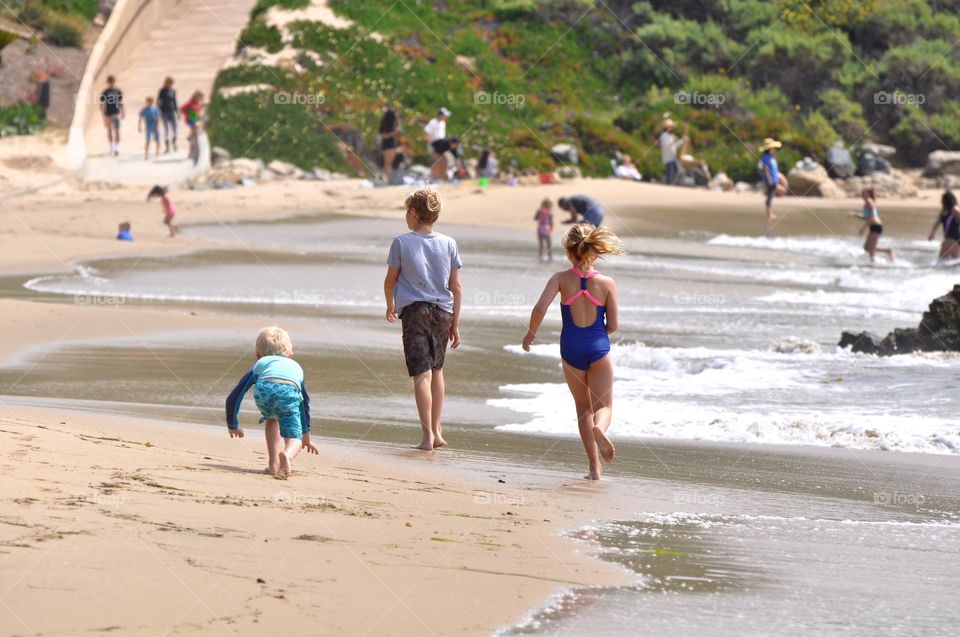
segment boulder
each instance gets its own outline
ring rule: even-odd
[[[238,182],[245,178],[255,178],[262,166],[262,162],[255,160],[244,158],[232,159],[225,167],[236,177]]]
[[[866,177],[854,177],[844,181],[837,182],[843,189],[848,197],[860,197],[863,188],[873,188],[878,197],[885,198],[907,198],[916,197],[919,193],[916,180],[902,171],[894,170],[889,174],[878,172]]]
[[[211,150],[211,164],[214,166],[218,166],[228,162],[231,160],[231,154],[225,149],[221,147],[215,146]]]
[[[878,154],[866,148],[862,148],[858,151],[857,158],[857,165],[856,176],[868,176],[878,172],[889,174],[893,171],[889,162]]]
[[[732,179],[723,172],[719,172],[708,182],[708,186],[711,190],[722,191],[730,191],[734,189],[735,185]]]
[[[842,197],[844,193],[830,178],[825,168],[816,162],[803,160],[799,163],[788,173],[789,189],[790,194],[796,196],[831,197]]]
[[[927,163],[923,173],[925,177],[940,177],[946,175],[953,175],[960,176],[960,151],[953,151],[939,150],[933,152],[928,155]]]
[[[861,149],[874,154],[881,158],[890,160],[896,153],[896,149],[892,146],[873,143],[866,143],[861,145]]]
[[[856,168],[849,150],[839,143],[827,150],[825,157],[825,162],[828,173],[831,178],[838,179],[846,179],[854,176]]]
[[[888,356],[923,351],[960,351],[960,285],[956,285],[949,293],[933,300],[924,314],[917,328],[897,328],[882,338],[870,332],[843,332],[839,344],[840,348],[849,348],[854,352]]]
[[[294,177],[299,168],[291,163],[278,160],[273,160],[267,164],[266,168],[278,176],[285,177]]]
[[[313,179],[324,181],[329,181],[331,178],[331,171],[317,167],[315,167],[312,172]]]
[[[754,188],[750,183],[739,181],[734,184],[734,191],[738,193],[752,192]]]

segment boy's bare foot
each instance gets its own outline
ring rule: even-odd
[[[436,449],[446,447],[448,446],[447,442],[444,439],[440,438],[435,438],[433,445],[433,448]]]
[[[281,451],[279,455],[279,467],[275,475],[276,479],[286,480],[290,474],[290,462],[285,453]]]
[[[591,469],[589,473],[583,477],[587,480],[601,480],[601,476],[602,472],[598,466],[596,469]]]
[[[415,445],[411,448],[422,450],[430,451],[434,449],[433,443],[428,441],[424,441],[417,445]]]
[[[271,466],[267,466],[263,471],[264,474],[268,475],[275,476],[277,472],[277,468]]]
[[[608,463],[612,463],[615,458],[616,452],[615,446],[613,444],[603,431],[599,427],[595,426],[593,428],[593,433],[602,459]]]

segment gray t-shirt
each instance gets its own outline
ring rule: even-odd
[[[462,264],[456,242],[450,237],[436,232],[428,234],[412,231],[394,238],[387,259],[388,266],[399,268],[400,272],[395,291],[395,303],[398,314],[410,304],[422,301],[432,303],[449,312],[453,312],[453,294],[448,285],[451,273],[454,268],[461,268]]]

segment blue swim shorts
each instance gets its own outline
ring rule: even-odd
[[[270,419],[275,419],[279,421],[280,435],[284,438],[291,438],[302,439],[303,435],[301,419],[301,407],[303,400],[299,387],[291,384],[262,379],[257,381],[254,390],[255,402],[262,415],[260,423]]]
[[[152,126],[147,126],[145,130],[145,136],[148,144],[151,140],[158,142],[160,141],[159,132],[159,128],[156,124]]]

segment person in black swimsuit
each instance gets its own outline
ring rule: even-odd
[[[862,234],[869,229],[864,245],[864,249],[869,255],[872,263],[877,252],[887,254],[891,261],[895,260],[894,253],[892,249],[878,247],[878,243],[883,231],[883,225],[876,206],[876,196],[873,188],[865,188],[861,192],[864,204],[859,214],[852,213],[851,216],[863,220],[863,225],[858,234]]]
[[[939,256],[939,260],[960,258],[960,207],[953,191],[947,190],[943,195],[941,201],[941,209],[929,235],[929,240],[934,240],[937,228],[942,226],[944,237],[941,244]]]
[[[399,118],[396,111],[392,108],[386,108],[379,126],[379,131],[380,145],[383,156],[383,165],[385,182],[390,183],[393,166],[399,144],[399,137],[400,129]]]

